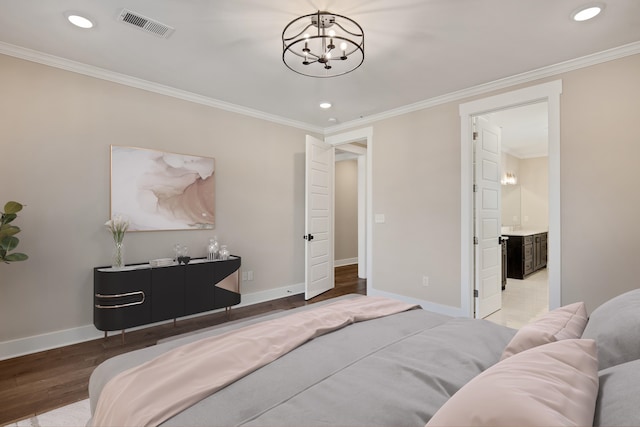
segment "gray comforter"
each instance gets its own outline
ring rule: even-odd
[[[390,316],[351,325],[313,340],[196,404],[165,422],[163,426],[352,426],[423,426],[446,400],[469,380],[496,362],[515,331],[486,321],[449,317],[422,310],[412,310]],[[179,345],[207,336],[222,333],[255,321],[237,323],[112,358],[97,367],[92,375],[89,388],[92,412],[105,382],[122,371],[137,365]],[[289,310],[259,320],[287,315]],[[295,310],[314,308],[316,304]]]

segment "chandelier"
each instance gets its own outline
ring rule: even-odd
[[[283,50],[282,59],[286,66],[297,73],[308,76],[322,78],[338,76],[351,72],[360,66],[364,60],[364,33],[361,26],[352,19],[325,11],[319,11],[312,14],[302,16],[290,22],[284,29],[282,34]]]

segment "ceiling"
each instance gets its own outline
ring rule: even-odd
[[[489,122],[501,128],[501,151],[509,154],[520,159],[548,156],[548,107],[547,102],[538,102],[538,103],[507,109],[486,114]]]
[[[570,20],[571,12],[591,0],[197,0],[54,0],[0,0],[0,53],[24,48],[93,67],[199,96],[237,109],[262,113],[314,128],[325,129],[341,124],[356,123],[362,119],[516,75],[640,41],[640,0],[601,0],[605,11],[593,20],[581,23]],[[288,69],[282,62],[281,32],[291,20],[318,10],[326,10],[355,19],[365,31],[365,60],[360,68],[344,76],[322,79],[301,76]],[[150,34],[117,19],[123,7],[176,29],[167,39]],[[73,11],[86,15],[97,24],[91,29],[80,29],[68,23],[64,14]],[[319,109],[320,101],[330,101],[334,106],[328,110]]]

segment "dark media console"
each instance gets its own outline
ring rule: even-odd
[[[229,308],[240,303],[241,298],[239,290],[239,269],[241,265],[241,257],[231,256],[226,260],[209,261],[205,259],[195,259],[186,264],[176,264],[154,268],[149,264],[128,265],[122,268],[100,267],[94,268],[94,324],[96,328],[105,332],[119,330],[139,326],[222,308]]]

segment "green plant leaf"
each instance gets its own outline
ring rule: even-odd
[[[0,240],[1,240],[5,237],[12,236],[20,232],[20,228],[16,226],[12,226],[4,224],[0,226]]]
[[[7,224],[11,222],[17,218],[17,215],[15,214],[2,214],[2,217],[0,223],[3,224]]]
[[[27,255],[23,253],[13,253],[9,255],[7,255],[4,259],[5,261],[12,262],[23,261],[29,258],[28,257]]]
[[[0,241],[0,246],[4,251],[9,252],[17,247],[18,243],[19,243],[19,239],[13,236],[5,236],[7,237],[3,237]]]
[[[13,201],[10,201],[5,204],[4,209],[4,213],[7,214],[14,214],[22,210],[23,206],[23,205],[17,202]]]

